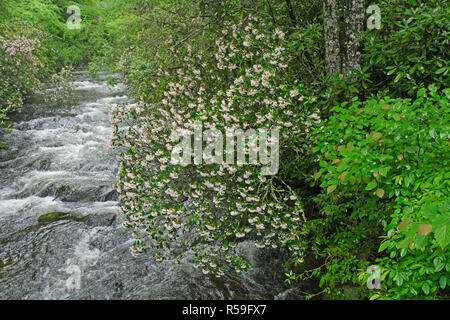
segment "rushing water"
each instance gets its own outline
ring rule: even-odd
[[[86,72],[80,70],[76,75],[74,96],[71,103],[55,105],[45,103],[42,96],[38,96],[19,114],[15,115],[11,134],[2,137],[9,147],[0,151],[0,299],[262,299],[302,299],[301,290],[287,287],[283,281],[282,262],[269,252],[257,251],[251,243],[242,243],[242,250],[253,263],[253,269],[241,276],[231,273],[220,279],[203,275],[186,261],[180,264],[170,261],[157,262],[149,255],[143,255],[133,258],[129,250],[133,236],[122,227],[123,216],[120,211],[113,186],[117,170],[116,155],[108,147],[108,141],[112,132],[109,122],[109,112],[113,104],[131,102],[123,85],[108,86],[106,80],[112,74],[102,73],[95,79],[89,78]],[[52,212],[60,212],[68,214],[50,223],[38,222],[40,216]]]

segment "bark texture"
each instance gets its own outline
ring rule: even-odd
[[[325,43],[326,65],[326,73],[341,73],[341,57],[339,30],[339,15],[338,0],[323,0],[324,16],[324,31]]]
[[[323,0],[324,16],[324,34],[325,40],[326,70],[327,73],[343,74],[355,69],[360,63],[360,48],[358,32],[362,31],[364,27],[365,13],[365,0]]]
[[[345,48],[345,54],[343,64],[343,73],[349,72],[355,68],[360,65],[360,60],[361,56],[360,47],[359,41],[360,37],[358,33],[363,31],[364,26],[365,10],[365,0],[345,0],[344,11],[344,15],[345,37],[346,40],[344,44]]]

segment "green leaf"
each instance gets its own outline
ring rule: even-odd
[[[378,252],[382,252],[384,250],[390,245],[390,241],[384,241],[380,246]]]
[[[389,71],[388,70],[387,75],[392,75],[395,71],[396,73],[396,69],[393,69]]]
[[[374,132],[372,135],[372,139],[376,141],[380,139],[382,136],[383,135],[379,132]]]
[[[433,263],[435,267],[435,272],[438,272],[445,268],[445,263],[443,261],[440,257],[436,257],[433,261]]]
[[[336,185],[332,185],[328,186],[327,190],[327,194],[329,194],[333,192],[337,187]]]
[[[445,249],[448,244],[450,240],[450,231],[447,223],[444,225],[436,229],[434,233],[435,233],[435,237],[437,242],[443,250],[444,249]]]
[[[420,249],[424,247],[428,244],[429,237],[425,236],[417,236],[414,242],[415,247],[418,249]]]
[[[385,177],[387,176],[387,173],[389,168],[388,167],[384,167],[379,169],[379,174]]]
[[[375,189],[377,186],[377,182],[375,181],[370,182],[366,187],[365,190],[368,191]]]
[[[422,216],[426,219],[430,219],[435,215],[437,214],[438,210],[437,211],[437,206],[435,203],[429,202],[427,203],[426,203],[422,206],[421,211]]]
[[[447,277],[446,275],[442,275],[439,280],[439,282],[441,289],[445,289],[447,282]]]
[[[433,218],[435,218],[431,223],[434,229],[436,229],[447,224],[448,222],[448,217],[447,217],[444,215],[437,215]]]
[[[439,74],[440,74],[444,72],[448,69],[448,67],[444,67],[439,69],[434,73]]]
[[[354,147],[352,143],[350,141],[347,145],[347,150],[351,153],[353,151]]]
[[[342,172],[347,169],[349,165],[347,164],[349,163],[345,163],[343,162],[338,166],[336,171],[340,173],[341,172]]]
[[[422,289],[425,294],[428,295],[430,291],[430,287],[429,287],[428,283],[426,283],[422,285]]]

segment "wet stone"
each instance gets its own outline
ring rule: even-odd
[[[51,213],[44,214],[38,217],[38,222],[41,224],[46,224],[50,223],[64,219],[69,219],[71,218],[69,214],[70,213],[58,212],[49,212]]]
[[[88,225],[93,227],[102,226],[111,226],[116,220],[116,214],[110,213],[108,214],[99,214],[91,215],[84,217],[83,216],[82,222]]]

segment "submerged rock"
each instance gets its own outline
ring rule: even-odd
[[[45,224],[53,222],[64,219],[68,219],[73,218],[68,213],[60,212],[53,212],[45,214],[44,214],[38,217],[38,222],[42,224]]]
[[[116,214],[112,213],[107,213],[109,214],[101,214],[89,215],[82,218],[81,221],[86,224],[93,227],[102,226],[111,226],[116,220]]]

